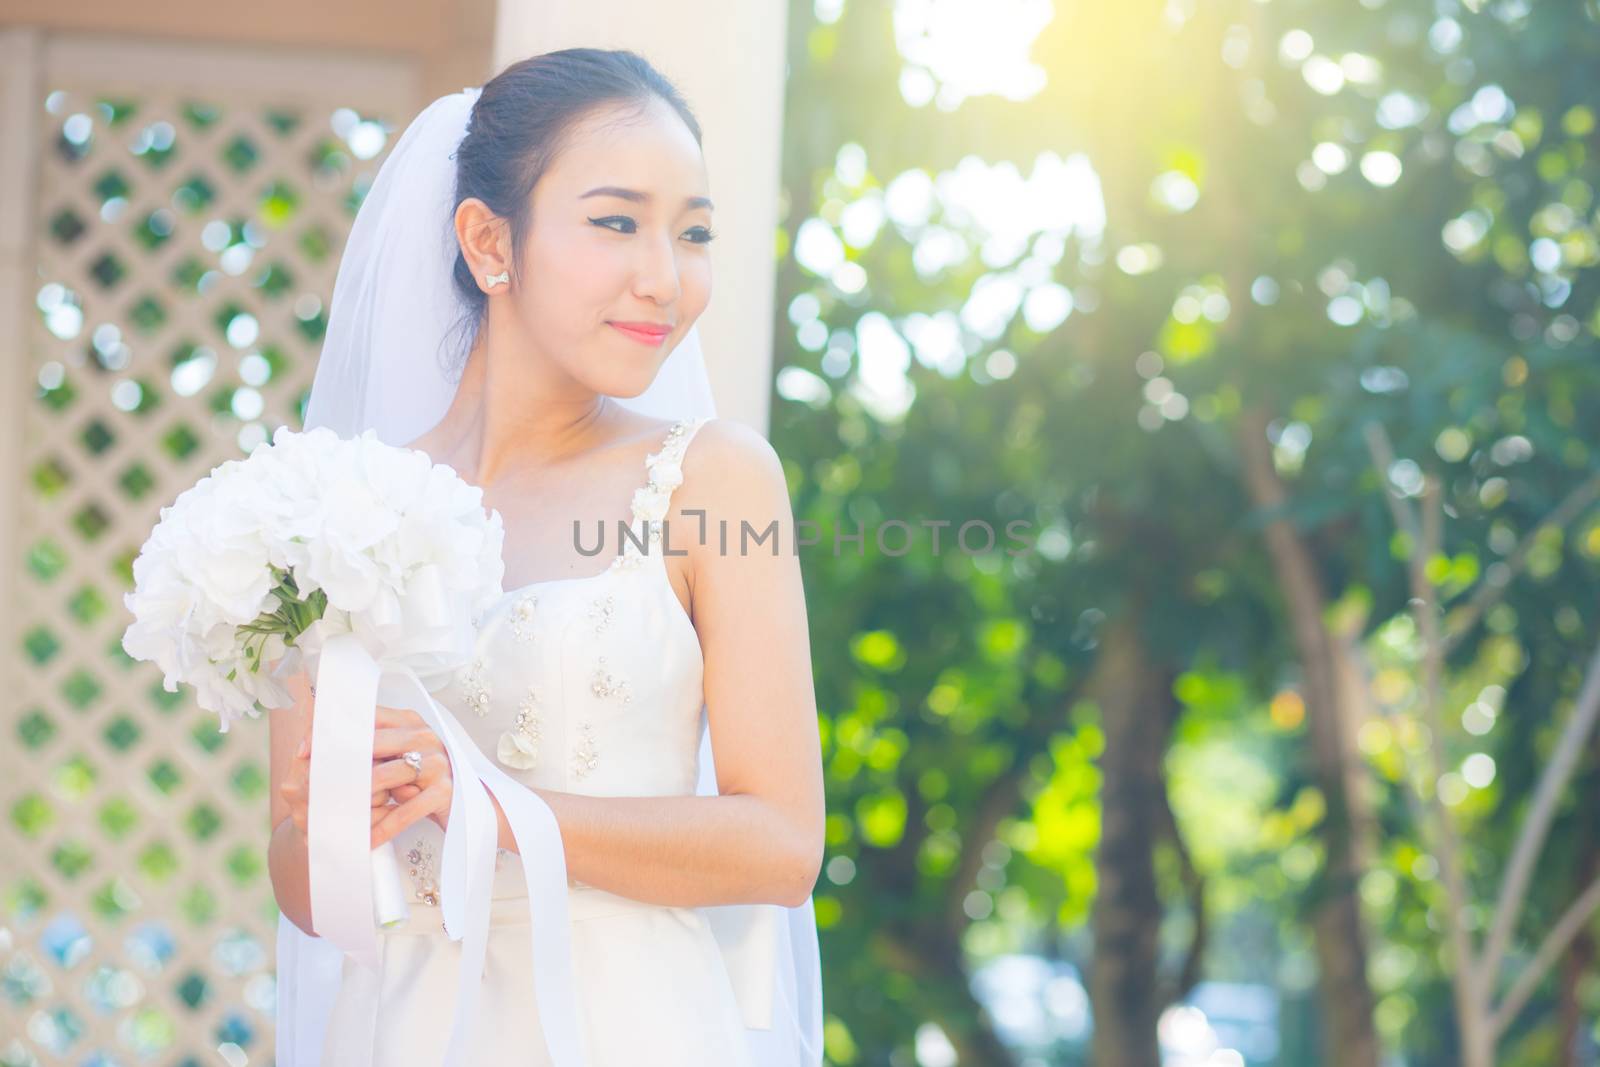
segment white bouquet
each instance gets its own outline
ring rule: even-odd
[[[358,763],[362,736],[370,764],[373,712],[381,678],[398,676],[432,692],[471,656],[475,618],[501,594],[503,529],[498,513],[484,511],[481,491],[418,451],[385,445],[371,431],[349,440],[323,428],[301,433],[283,428],[245,459],[225,461],[163,511],[132,567],[136,586],[124,599],[134,618],[122,641],[128,655],[158,664],[168,691],[190,684],[202,708],[218,713],[222,732],[232,720],[291,704],[281,679],[302,664],[316,674],[319,709],[313,720],[310,833],[314,912],[339,891],[334,868],[345,874],[352,840],[369,840],[366,807],[350,811],[355,796],[370,789],[370,777]],[[389,926],[407,914],[391,841],[372,851],[377,923]],[[342,911],[346,925],[374,903],[364,897],[354,912],[328,902],[322,911]],[[341,917],[318,913],[318,932],[335,925]]]

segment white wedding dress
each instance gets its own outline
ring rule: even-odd
[[[694,795],[697,784],[704,717],[703,662],[697,634],[670,584],[657,523],[645,521],[635,497],[634,533],[650,540],[642,553],[627,543],[608,569],[592,576],[550,580],[507,591],[479,623],[475,661],[437,694],[483,752],[527,786],[599,796]],[[589,1067],[763,1067],[770,1061],[753,1035],[771,1014],[770,989],[742,981],[715,929],[718,908],[657,906],[575,882],[569,888],[572,963],[581,1038]],[[439,1067],[453,1017],[461,944],[447,938],[440,919],[438,865],[444,833],[424,819],[395,838],[404,875],[409,874],[413,896],[407,922],[380,932],[381,968],[375,973],[346,959],[322,1047],[326,1067],[355,1061],[365,1026],[373,1026],[373,1063],[389,1067]],[[518,857],[502,849],[496,862],[486,967],[465,1063],[511,1067],[540,1067],[549,1063],[534,994],[524,877]],[[679,421],[647,466],[661,460],[677,464],[703,419]]]

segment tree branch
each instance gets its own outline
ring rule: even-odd
[[[976,887],[978,874],[984,864],[983,853],[987,845],[994,839],[1001,821],[1016,811],[1021,797],[1021,787],[1029,775],[1029,761],[1027,755],[1032,746],[1020,745],[1016,761],[986,786],[972,818],[965,829],[963,846],[956,868],[947,882],[942,910],[945,928],[957,938],[970,922],[965,910],[965,898]]]
[[[1160,999],[1167,1003],[1175,1003],[1189,994],[1200,979],[1209,938],[1209,927],[1206,911],[1206,879],[1194,866],[1191,854],[1184,841],[1172,807],[1170,793],[1163,780],[1158,813],[1162,820],[1162,828],[1173,848],[1180,870],[1180,878],[1187,890],[1188,904],[1194,917],[1194,930],[1192,939],[1178,971],[1168,983]]]
[[[1418,535],[1418,523],[1410,504],[1396,491],[1390,479],[1388,471],[1395,461],[1395,456],[1387,435],[1381,424],[1375,421],[1364,424],[1363,430],[1378,473],[1385,501],[1389,506],[1397,527],[1411,539],[1414,553]]]
[[[1492,1014],[1490,1024],[1492,1035],[1497,1039],[1520,1012],[1548,970],[1560,957],[1600,905],[1600,878],[1596,878],[1568,908],[1544,939],[1534,957],[1519,975],[1515,983]]]
[[[1503,597],[1512,580],[1524,567],[1538,536],[1548,529],[1563,528],[1600,497],[1600,474],[1575,487],[1537,526],[1525,534],[1513,551],[1505,560],[1490,567],[1467,603],[1455,613],[1455,620],[1443,640],[1443,653],[1447,656],[1471,631],[1481,617]]]
[[[1491,986],[1477,983],[1475,951],[1464,923],[1468,896],[1460,860],[1460,837],[1449,809],[1437,792],[1441,769],[1438,746],[1443,744],[1442,683],[1443,663],[1434,590],[1426,574],[1426,562],[1440,550],[1442,502],[1436,475],[1426,474],[1420,519],[1402,499],[1387,474],[1395,456],[1384,427],[1375,420],[1365,424],[1364,431],[1386,500],[1412,541],[1406,562],[1412,596],[1411,606],[1422,642],[1424,678],[1422,702],[1424,722],[1431,736],[1423,751],[1427,789],[1424,800],[1435,830],[1433,846],[1438,856],[1448,902],[1445,920],[1458,970],[1458,996],[1464,992],[1469,1000],[1479,1000]],[[1458,1011],[1471,1012],[1471,1005],[1458,1002]]]
[[[1087,686],[1086,678],[1078,678],[1058,700],[1052,701],[1055,713],[1030,715],[1026,728],[1022,730],[1013,747],[1017,755],[1012,764],[983,787],[972,817],[963,833],[963,846],[955,869],[947,880],[941,910],[947,930],[958,939],[969,923],[965,910],[965,897],[976,887],[978,874],[984,864],[983,850],[996,836],[1000,823],[1016,811],[1031,773],[1029,754],[1048,745],[1051,737],[1066,728],[1069,711],[1080,699]]]
[[[1535,865],[1556,812],[1562,793],[1575,770],[1587,739],[1600,715],[1600,646],[1589,661],[1577,701],[1550,759],[1541,774],[1532,804],[1524,820],[1504,876],[1484,957],[1485,989],[1492,989],[1524,902]]]

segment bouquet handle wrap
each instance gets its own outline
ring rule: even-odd
[[[387,928],[402,924],[410,916],[394,842],[390,841],[371,849],[372,878],[375,919],[379,926]]]
[[[361,750],[363,730],[351,729],[351,718],[371,706],[375,711],[378,674],[377,665],[357,643],[352,649],[345,639],[336,639],[318,662],[316,701],[327,709],[327,714],[313,714],[308,841],[314,923],[319,932],[326,923],[340,930],[352,929],[355,923],[393,925],[409,915],[393,841],[368,848],[372,896],[339,891],[339,887],[361,884],[359,880],[338,878],[336,868],[344,865],[339,851],[361,833],[370,843],[370,821],[364,824],[359,813],[370,801],[370,770],[365,776],[348,771],[370,765],[372,758],[372,716],[368,715],[364,754]],[[318,875],[335,874],[334,880],[319,887]],[[376,967],[375,942],[370,960],[369,966]]]
[[[527,887],[535,990],[548,1051],[554,1067],[584,1067],[572,966],[564,847],[553,811],[537,794],[503,773],[476,747],[450,711],[435,700],[416,672],[404,662],[379,662],[356,634],[339,634],[323,640],[318,669],[319,697],[328,677],[340,699],[358,699],[416,711],[443,742],[451,763],[454,787],[441,864],[441,911],[446,934],[462,944],[456,1004],[443,1067],[466,1067],[487,949],[488,923],[499,823],[489,794],[497,798],[516,839]],[[341,819],[331,805],[342,801],[352,813],[369,810],[373,714],[340,714],[315,717],[312,757],[312,798],[320,780],[331,784],[320,807],[313,802],[309,818],[312,908],[316,932],[371,970],[379,969],[380,949],[369,895],[341,893],[339,887],[362,883],[371,830],[361,817]],[[366,1016],[366,1047],[348,1067],[372,1067],[378,1007],[376,995],[356,1008]]]

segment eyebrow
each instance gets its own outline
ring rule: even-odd
[[[580,196],[580,199],[598,196],[611,196],[642,204],[649,203],[652,198],[649,193],[613,186],[601,186],[590,190]],[[698,196],[686,197],[685,206],[686,210],[700,208],[713,209],[712,201],[708,197]]]

